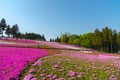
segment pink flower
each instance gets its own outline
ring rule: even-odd
[[[56,79],[57,77],[55,74],[52,78],[52,79]]]
[[[41,77],[45,77],[47,75],[44,74],[40,74]]]
[[[79,78],[81,78],[83,76],[80,74],[76,76]]]
[[[55,63],[54,68],[59,68],[59,66],[60,65],[56,64]]]
[[[31,74],[27,74],[29,75],[25,76],[24,80],[31,80],[34,76]]]
[[[30,80],[38,80],[38,78],[33,78]]]
[[[72,71],[69,71],[69,76],[73,77],[74,76],[76,75],[76,72]]]
[[[35,69],[33,68],[29,70],[30,73],[35,72]]]
[[[57,79],[60,80],[65,80],[65,78],[59,78],[61,79]]]
[[[52,78],[53,76],[54,75],[51,74],[47,75],[47,77]]]

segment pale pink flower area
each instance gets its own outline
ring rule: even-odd
[[[30,80],[38,80],[38,78],[33,78]]]
[[[14,79],[18,80],[20,74],[25,67],[27,67],[27,66],[29,62],[33,62],[37,59],[41,57],[43,57],[49,55],[47,50],[41,49],[26,48],[22,48],[8,47],[0,47],[0,80],[7,80]],[[29,79],[31,76],[32,75],[28,75]],[[41,62],[38,62],[38,64],[41,64]],[[34,79],[32,80],[36,80],[38,79]],[[32,69],[31,71],[33,71]]]
[[[52,74],[48,74],[47,76],[48,78],[52,78],[54,76]]]
[[[23,39],[18,38],[20,39],[12,38],[2,38],[2,40],[7,41],[11,42],[9,41],[20,43],[24,43],[33,44],[37,42],[35,40]]]
[[[65,78],[59,78],[61,79],[57,79],[60,80],[65,80]]]
[[[29,75],[25,76],[26,77],[22,80],[38,80],[38,78],[36,78],[36,76],[32,74],[27,74]]]
[[[83,76],[80,74],[76,76],[79,78],[81,78]]]
[[[33,74],[27,74],[29,75],[25,76],[24,80],[30,80],[35,77]]]
[[[33,68],[32,67],[29,71],[29,73],[35,72],[35,69]]]
[[[69,76],[74,77],[76,74],[76,72],[72,71],[68,71]]]
[[[54,75],[52,78],[53,80],[56,79],[57,79],[57,75]]]
[[[60,65],[56,64],[54,66],[55,70],[57,68],[59,68],[59,66]]]
[[[41,77],[45,77],[47,75],[45,74],[40,74]]]
[[[40,60],[36,61],[33,65],[33,66],[37,66],[37,65],[41,66],[43,62],[42,60]]]

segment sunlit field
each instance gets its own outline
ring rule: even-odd
[[[0,80],[120,80],[120,0],[0,0],[0,58]]]
[[[69,53],[69,52],[60,53],[62,54],[53,55],[46,57],[40,59],[34,63],[26,73],[26,77],[25,75],[24,80],[34,79],[37,80],[119,80],[120,78],[120,59],[113,57],[109,57],[106,55],[97,56],[89,55],[89,56],[85,54],[78,52],[72,51],[74,52]]]
[[[85,48],[72,45],[62,44],[56,42],[52,42],[36,41],[32,42],[28,40],[26,41],[6,40],[2,40],[0,46],[1,46],[0,49],[0,80],[120,80],[120,55],[118,54],[109,54],[103,53],[96,51],[93,50],[83,51],[88,49]]]

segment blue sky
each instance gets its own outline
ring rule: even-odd
[[[62,33],[69,32],[72,34],[81,34],[89,32],[92,32],[97,28],[101,30],[103,27],[107,26],[118,31],[120,31],[120,0],[0,0],[0,19],[5,18],[8,24],[10,24],[10,26],[17,23],[19,25],[20,29],[20,31],[24,33],[27,32],[33,32],[45,35],[47,39],[51,38],[55,38],[56,36],[60,36]]]

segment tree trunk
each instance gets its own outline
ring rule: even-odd
[[[2,32],[2,38],[3,36],[3,30]]]
[[[113,51],[113,46],[111,44],[111,54]]]

